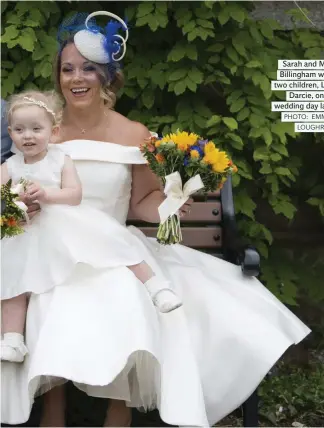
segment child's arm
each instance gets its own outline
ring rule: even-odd
[[[43,188],[34,183],[29,186],[27,190],[30,199],[49,204],[79,205],[82,199],[82,189],[80,180],[72,159],[66,155],[64,166],[62,172],[62,180],[61,189]]]

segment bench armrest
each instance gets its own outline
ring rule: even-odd
[[[260,272],[260,255],[254,247],[242,245],[241,239],[240,239],[236,224],[232,188],[232,180],[230,175],[221,190],[222,216],[224,238],[224,255],[226,260],[241,266],[243,274],[249,276],[258,276]]]
[[[258,276],[260,272],[260,256],[256,249],[253,247],[248,246],[248,247],[241,249],[241,250],[238,257],[238,263],[241,267],[243,274],[247,276]]]

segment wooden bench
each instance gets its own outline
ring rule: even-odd
[[[196,197],[189,216],[182,222],[183,229],[184,244],[224,259],[235,264],[242,265],[242,275],[255,276],[259,275],[260,256],[253,248],[244,248],[240,243],[236,228],[231,179],[229,179],[221,191],[209,195],[206,202],[201,197]],[[90,397],[74,387],[70,381],[67,385],[67,426],[81,427],[90,426],[102,426],[107,408],[107,400]],[[257,391],[243,404],[243,422],[245,427],[258,427],[258,402]],[[142,413],[134,409],[132,426],[141,427],[168,426],[160,419],[158,411]],[[19,426],[35,427],[39,425],[43,398],[42,396],[36,400],[29,422]],[[156,236],[157,227],[143,223],[130,215],[128,223],[138,226],[148,236]]]
[[[231,178],[229,178],[220,191],[208,195],[207,200],[200,196],[194,196],[194,202],[192,206],[190,215],[187,215],[182,221],[183,244],[192,248],[203,251],[230,262],[241,266],[242,270],[242,275],[253,276],[258,276],[260,269],[260,258],[258,253],[254,248],[242,246],[236,227]],[[254,427],[258,426],[258,403],[257,390],[252,395],[243,405],[243,423],[245,427]],[[167,426],[159,417],[158,411],[143,413],[133,410],[133,422],[132,426],[142,427]],[[130,214],[127,224],[131,224],[141,229],[146,236],[151,237],[156,237],[157,229],[156,225],[152,226],[139,220]]]

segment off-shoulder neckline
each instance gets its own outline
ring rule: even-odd
[[[139,151],[140,150],[138,146],[129,146],[123,145],[116,143],[105,141],[92,140],[84,139],[72,139],[74,140],[69,140],[59,143],[54,143],[51,145],[56,146],[61,146],[70,143],[80,142],[89,143],[93,144],[94,143],[105,145],[111,145],[125,149],[134,149]]]

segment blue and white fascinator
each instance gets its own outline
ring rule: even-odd
[[[126,53],[126,44],[129,34],[126,22],[116,15],[106,11],[98,11],[92,13],[86,17],[82,14],[78,14],[67,22],[63,23],[59,31],[58,38],[61,43],[61,34],[65,32],[74,33],[74,43],[80,54],[90,61],[100,64],[111,64],[116,63],[122,60]],[[114,20],[109,21],[105,28],[99,26],[95,23],[94,16],[107,16],[113,18]],[[126,34],[123,36],[118,33],[121,29]]]

